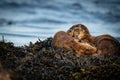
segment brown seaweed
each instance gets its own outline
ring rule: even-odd
[[[43,41],[39,40],[34,43],[34,45],[31,41],[30,44],[25,46],[19,47],[14,46],[14,44],[10,42],[0,42],[0,65],[1,65],[0,69],[2,70],[1,73],[7,74],[11,77],[8,77],[12,80],[102,80],[100,79],[109,80],[119,80],[120,78],[120,57],[115,55],[103,55],[95,57],[96,56],[80,56],[78,55],[74,52],[61,48],[53,48],[51,44],[52,40],[52,38],[49,38]]]

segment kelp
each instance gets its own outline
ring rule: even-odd
[[[14,46],[14,44],[10,42],[5,42],[1,41],[0,44],[0,62],[1,68],[0,66],[1,71],[0,73],[6,72],[6,74],[9,74],[11,80],[102,80],[100,79],[109,80],[119,80],[120,78],[120,57],[115,55],[110,55],[92,56],[80,56],[78,55],[74,52],[67,50],[63,48],[56,48],[52,47],[51,43],[53,39],[52,38],[48,38],[47,40],[41,41],[40,39],[34,43],[30,42],[30,44],[28,45],[23,46],[19,47]]]

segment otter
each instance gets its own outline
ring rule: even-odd
[[[93,35],[92,37],[89,31],[85,25],[81,24],[76,24],[78,25],[73,25],[67,32],[68,35],[72,37],[73,37],[80,42],[86,42],[92,45],[93,47],[94,45],[92,43],[94,39]]]
[[[98,51],[97,54],[101,55],[102,54],[116,54],[120,55],[120,45],[119,41],[115,39],[115,38],[108,34],[106,34],[98,36],[94,37],[96,36],[92,36],[87,28],[87,27],[82,24],[76,24],[78,25],[73,25],[67,32],[68,35],[75,38],[76,39],[80,42],[84,42],[88,43],[92,46],[95,46],[96,47]]]
[[[94,40],[94,43],[98,50],[99,49],[101,52],[101,54],[105,54],[116,55],[120,55],[120,45],[119,41],[110,35],[108,34],[103,34],[105,35],[96,36]],[[99,54],[100,54],[100,53],[99,52]]]
[[[66,32],[62,31],[60,31],[56,33],[53,39],[52,43],[53,47],[56,47],[54,48],[58,47],[65,48],[69,50],[72,50],[72,47],[71,42],[74,42],[74,39],[66,34]]]
[[[89,55],[96,54],[97,49],[96,48],[92,46],[87,43],[81,43],[76,40],[72,37],[67,34],[67,33],[63,31],[60,31],[56,33],[53,39],[52,43],[53,47],[57,48],[55,47],[61,48],[65,48],[69,50],[74,51],[78,54],[81,55]]]

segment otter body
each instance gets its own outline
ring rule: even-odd
[[[52,44],[54,47],[65,48],[69,50],[70,50],[74,51],[80,55],[89,55],[96,54],[97,49],[96,48],[92,46],[87,43],[81,43],[77,41],[72,37],[67,34],[67,33],[63,31],[60,31],[56,33],[53,39]]]
[[[73,25],[67,32],[68,35],[75,38],[76,39],[80,42],[84,42],[88,43],[92,46],[95,46],[96,47],[98,51],[97,54],[116,54],[120,55],[120,45],[119,41],[118,41],[113,37],[107,34],[94,37],[95,36],[92,36],[86,26],[85,26],[81,24],[76,24],[78,25]]]
[[[120,55],[120,44],[118,40],[117,40],[113,37],[111,35],[105,34],[106,35],[102,35],[95,37],[94,41],[95,43],[95,45],[97,48],[98,49],[101,51],[101,54],[111,54]]]
[[[56,33],[53,39],[52,44],[54,47],[58,47],[65,48],[69,50],[72,50],[71,42],[74,42],[74,39],[66,34],[66,32],[62,31],[60,31]]]

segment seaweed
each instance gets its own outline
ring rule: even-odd
[[[53,80],[102,80],[100,79],[109,80],[119,80],[120,78],[120,57],[115,55],[109,55],[91,56],[80,56],[78,55],[74,52],[61,48],[56,48],[52,47],[51,43],[53,39],[52,38],[48,38],[47,40],[41,41],[40,39],[33,44],[31,41],[29,45],[27,45],[19,47],[13,46],[15,45],[11,42],[6,42],[0,41],[0,75],[2,75],[2,73],[7,74],[2,76],[4,77],[7,75],[11,76],[9,77],[7,77],[11,80]]]

